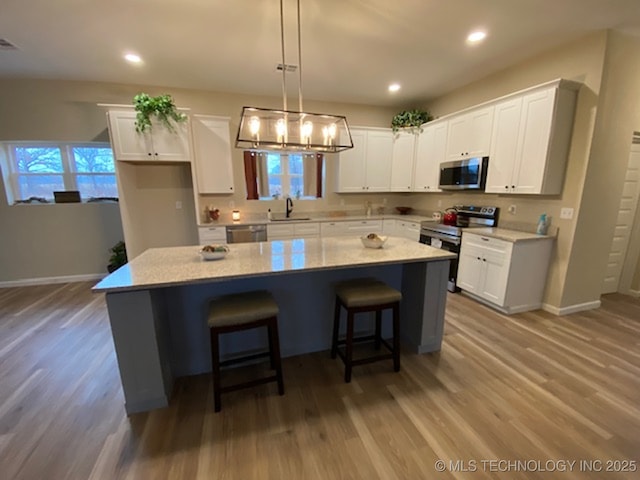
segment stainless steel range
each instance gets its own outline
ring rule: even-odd
[[[425,221],[421,222],[420,242],[434,247],[443,249],[459,255],[462,232],[464,228],[485,227],[497,227],[498,223],[499,207],[489,206],[458,205],[454,207],[457,215],[456,226],[445,225],[431,221]],[[450,265],[448,291],[455,292],[460,290],[456,285],[457,272],[458,266],[458,258],[451,260]]]

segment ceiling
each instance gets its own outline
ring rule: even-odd
[[[635,34],[640,33],[640,0],[300,0],[304,98],[385,106],[410,105],[436,97],[552,47],[604,28],[616,28]],[[18,50],[0,50],[0,78],[40,78],[96,81],[282,96],[281,74],[275,68],[281,61],[279,0],[2,0],[0,7],[0,37],[14,44]],[[285,0],[286,64],[297,64],[295,0]],[[469,31],[485,28],[489,35],[482,44],[471,47],[464,42]],[[297,99],[297,74],[287,74],[291,103]],[[137,52],[145,61],[139,65],[127,64],[122,57],[127,52]],[[395,95],[386,91],[390,82],[399,82],[403,88]]]

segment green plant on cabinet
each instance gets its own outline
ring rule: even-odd
[[[183,122],[187,120],[187,116],[183,113],[177,111],[173,98],[168,94],[152,97],[145,93],[140,93],[135,96],[133,101],[136,112],[136,132],[141,133],[152,129],[152,118],[154,117],[170,131],[175,132],[175,128],[172,122]]]
[[[392,118],[391,125],[393,132],[395,133],[402,129],[408,128],[411,129],[418,129],[423,124],[432,120],[432,116],[427,111],[416,109],[404,111],[397,114]]]

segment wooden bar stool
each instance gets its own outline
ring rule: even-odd
[[[374,279],[367,278],[344,281],[334,285],[336,296],[331,357],[335,359],[338,354],[345,364],[345,382],[349,383],[351,379],[352,367],[381,360],[393,359],[394,371],[398,372],[400,368],[399,308],[402,297],[402,293],[388,286],[384,282]],[[375,312],[376,316],[375,335],[354,338],[354,318],[356,313]],[[381,354],[355,360],[353,358],[353,344],[357,342],[370,341],[374,341],[375,349],[379,350],[383,344],[391,353]],[[393,309],[393,335],[392,346],[381,337],[381,324],[382,312],[386,309]],[[338,335],[340,322],[341,306],[347,310],[347,324],[346,339],[338,341]],[[337,346],[345,344],[344,354]]]
[[[278,306],[270,293],[266,291],[254,291],[223,296],[211,301],[209,306],[208,325],[210,329],[214,399],[215,412],[219,412],[221,408],[221,393],[237,390],[275,381],[278,385],[278,391],[280,395],[284,395],[284,390],[278,332],[277,317],[279,311]],[[263,327],[267,327],[269,336],[269,351],[220,362],[219,353],[219,338],[221,334]],[[226,386],[221,386],[220,367],[259,358],[270,356],[271,368],[275,370],[275,375]]]

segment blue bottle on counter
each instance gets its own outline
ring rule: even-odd
[[[541,214],[537,225],[536,233],[540,235],[546,235],[548,227],[548,221],[546,213],[542,213],[544,214]]]

